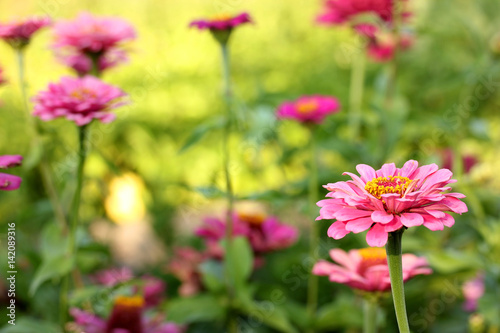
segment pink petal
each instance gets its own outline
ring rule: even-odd
[[[394,163],[387,163],[389,164],[384,164],[381,169],[377,173],[377,175],[385,177],[394,176],[394,175],[396,171],[396,167]]]
[[[388,213],[385,211],[374,211],[371,215],[371,217],[374,222],[384,223],[389,223],[393,220],[394,216],[393,215]]]
[[[408,160],[401,169],[400,174],[403,177],[410,177],[414,171],[418,168],[418,162],[414,160]]]
[[[375,178],[377,178],[375,170],[370,166],[364,164],[360,164],[356,166],[356,170],[358,171],[361,176],[361,178],[365,183],[370,181]]]
[[[349,208],[345,207],[339,211],[335,214],[335,218],[340,221],[347,221],[358,218],[370,216],[372,212],[370,211],[360,210],[352,208]]]
[[[351,252],[347,253],[344,251],[340,249],[333,249],[329,251],[329,254],[333,261],[334,261],[341,265],[350,270],[355,270],[355,269],[358,264],[360,260],[360,258],[357,252]]]
[[[443,230],[444,228],[443,222],[442,222],[430,215],[423,215],[424,221],[423,225],[426,227],[430,230],[434,231]]]
[[[361,218],[347,222],[345,229],[352,232],[357,233],[362,232],[366,230],[371,227],[372,224],[374,223],[370,216],[365,218]]]
[[[383,247],[386,243],[388,238],[388,234],[384,229],[383,225],[377,224],[375,224],[368,232],[366,236],[366,240],[368,244],[372,247]]]
[[[423,217],[419,214],[413,213],[403,213],[401,216],[401,222],[404,226],[408,227],[412,227],[421,225],[425,222],[424,221]]]
[[[350,232],[345,229],[345,222],[337,221],[332,224],[329,228],[327,232],[327,235],[332,238],[336,239],[340,239],[342,238]]]

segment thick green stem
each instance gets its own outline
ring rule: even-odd
[[[376,333],[377,331],[377,318],[378,306],[376,301],[372,299],[365,298],[364,300],[363,307],[364,316],[363,321],[364,322],[363,327],[363,333]]]
[[[387,258],[390,275],[392,293],[396,316],[400,333],[410,333],[406,310],[404,288],[402,264],[402,236],[404,231],[402,228],[401,230],[389,233],[389,235],[386,247]]]
[[[349,122],[351,133],[351,138],[356,140],[359,136],[362,110],[363,90],[364,86],[366,65],[366,57],[363,51],[358,51],[354,55],[351,72],[349,99]]]
[[[310,166],[309,191],[309,200],[310,214],[314,221],[311,225],[310,234],[309,254],[310,258],[316,259],[316,252],[319,241],[319,232],[317,224],[315,220],[318,212],[316,204],[318,200],[318,173],[317,152],[314,128],[310,125]],[[318,276],[310,273],[308,283],[308,287],[307,308],[310,318],[314,319],[317,307],[318,293]]]

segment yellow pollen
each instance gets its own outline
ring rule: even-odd
[[[144,305],[144,301],[143,297],[139,296],[118,296],[115,300],[115,305],[123,306],[128,307],[143,307]]]
[[[239,212],[238,215],[239,219],[249,224],[258,226],[262,224],[265,220],[267,216],[263,213],[259,212],[253,213],[243,212]]]
[[[387,263],[386,251],[382,248],[375,248],[366,248],[358,250],[358,252],[362,259],[359,265],[358,269],[360,273],[363,273],[369,268],[376,265],[382,265]]]
[[[91,97],[94,98],[96,97],[96,93],[86,88],[82,88],[80,89],[79,89],[72,91],[70,95],[73,97],[78,99],[82,101],[87,98]]]
[[[218,14],[211,17],[211,20],[214,21],[221,22],[230,20],[232,17],[232,16],[222,13],[224,14]]]
[[[302,101],[297,103],[296,106],[296,110],[301,114],[305,115],[309,114],[313,112],[318,109],[318,104],[317,102],[313,100],[308,100],[310,101]]]
[[[408,178],[400,176],[390,176],[388,177],[381,177],[375,178],[365,184],[365,189],[376,198],[381,199],[381,195],[389,193],[394,193],[399,194],[402,198],[413,181]]]

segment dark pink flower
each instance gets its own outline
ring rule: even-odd
[[[45,121],[60,117],[64,117],[75,122],[79,127],[90,123],[93,119],[97,119],[104,123],[112,122],[115,118],[115,114],[109,111],[124,104],[124,98],[126,94],[118,88],[107,84],[96,78],[91,76],[86,76],[82,78],[64,77],[57,83],[53,83],[49,85],[47,90],[39,93],[33,100],[35,104],[33,115],[37,116]]]
[[[236,16],[222,15],[214,17],[210,19],[206,19],[196,20],[190,23],[190,27],[195,27],[201,30],[209,29],[210,30],[230,30],[242,24],[247,23],[251,23],[252,21],[248,13],[242,13]]]
[[[277,113],[277,117],[281,119],[289,118],[305,123],[314,123],[321,124],[326,116],[339,112],[340,108],[340,104],[337,99],[329,96],[312,95],[310,96],[303,96],[294,101],[283,102],[278,108]]]
[[[73,317],[75,321],[70,325],[73,330],[80,333],[173,333],[181,333],[185,331],[185,328],[173,323],[164,322],[161,317],[145,317],[143,312],[144,310],[144,300],[140,297],[136,296],[132,297],[119,296],[116,300],[110,315],[106,320],[88,312],[75,308],[71,309],[70,313]]]
[[[336,264],[321,260],[315,264],[312,271],[314,275],[328,276],[331,282],[335,282],[347,285],[353,288],[370,292],[385,292],[391,289],[389,270],[387,262],[386,251],[382,248],[364,248],[366,249],[352,250],[346,252],[340,249],[331,249],[330,256]],[[403,278],[405,282],[416,275],[423,274],[431,274],[432,270],[428,266],[426,259],[422,257],[418,257],[412,254],[402,254]]]
[[[392,21],[394,0],[327,0],[325,3],[324,12],[316,18],[320,23],[332,25],[336,25],[344,23],[359,15],[366,14],[373,14],[378,16],[382,20],[388,22]]]
[[[396,167],[394,163],[384,164],[381,169],[376,171],[371,166],[360,164],[356,168],[362,177],[346,172],[352,179],[346,182],[342,181],[323,186],[331,192],[326,195],[331,198],[317,202],[320,208],[320,215],[316,220],[327,219],[337,219],[328,230],[328,236],[339,240],[350,232],[359,233],[369,229],[366,237],[367,243],[371,246],[383,246],[387,241],[388,233],[401,229],[422,225],[433,231],[442,229],[446,226],[451,227],[455,222],[453,217],[445,212],[450,211],[461,214],[467,212],[467,206],[460,199],[466,197],[462,194],[447,192],[452,188],[447,185],[456,181],[452,178],[452,172],[446,169],[439,169],[436,164],[426,165],[418,167],[418,161],[410,160],[400,169]]]
[[[40,29],[47,26],[51,24],[50,18],[46,17],[35,17],[24,20],[11,22],[9,23],[0,23],[0,38],[7,42],[8,44],[17,49],[22,48],[28,44],[33,34]]]
[[[0,173],[0,190],[6,191],[15,190],[19,188],[22,181],[20,177],[4,173]],[[4,155],[0,157],[0,169],[6,169],[17,166],[21,165],[23,157],[19,155]]]
[[[194,295],[201,291],[203,288],[201,280],[200,264],[207,260],[208,256],[204,253],[198,251],[198,250],[188,247],[179,247],[174,250],[174,256],[168,266],[168,271],[180,280],[182,284],[179,289],[179,294],[185,297]]]
[[[448,169],[453,170],[455,154],[451,148],[446,148],[448,149],[445,149],[441,152],[443,164],[443,168],[444,167]],[[465,154],[467,155],[463,155],[461,159],[463,164],[463,172],[467,174],[471,171],[472,167],[474,167],[478,162],[477,158],[471,155]]]
[[[123,47],[124,43],[136,38],[136,34],[134,28],[127,22],[119,18],[97,17],[91,15],[87,13],[82,13],[74,21],[61,21],[54,25],[55,38],[54,47],[57,57],[65,64],[73,68],[81,75],[90,73],[92,65],[92,60],[96,60],[100,70],[112,67],[127,60],[127,55]]]
[[[475,312],[478,307],[478,301],[483,295],[485,291],[484,274],[480,274],[473,279],[469,280],[465,282],[462,288],[463,294],[465,298],[465,301],[463,305],[464,310],[468,312]]]
[[[373,24],[359,24],[354,27],[355,31],[360,35],[366,38],[367,55],[373,60],[377,62],[386,62],[392,60],[396,52],[396,40],[390,32],[383,31]],[[405,50],[411,47],[413,43],[413,37],[407,33],[405,33],[400,36],[399,40],[400,50]]]

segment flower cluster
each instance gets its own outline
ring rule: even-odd
[[[0,190],[7,191],[15,190],[19,188],[22,181],[20,177],[4,173],[0,173]],[[19,155],[4,155],[0,157],[0,169],[6,169],[17,166],[21,165],[23,157]]]
[[[92,72],[93,60],[99,71],[115,66],[127,60],[127,54],[123,47],[124,43],[134,39],[136,35],[134,28],[127,22],[118,18],[96,17],[86,13],[82,13],[74,21],[62,21],[54,25],[55,38],[54,47],[57,56],[63,63],[72,68],[81,76]]]
[[[127,95],[118,88],[107,84],[92,76],[86,76],[82,78],[63,77],[59,83],[53,83],[49,85],[47,90],[39,93],[33,100],[35,104],[33,115],[37,116],[45,121],[60,117],[64,117],[75,122],[79,127],[90,123],[93,119],[97,119],[104,123],[110,122],[115,119],[115,115],[109,111],[124,104],[123,98]]]
[[[317,275],[324,276],[328,276],[330,281],[347,285],[352,288],[369,292],[385,292],[390,290],[391,286],[389,270],[386,253],[383,248],[366,248],[364,249],[357,249],[346,252],[340,249],[333,249],[329,252],[331,259],[338,264],[334,264],[322,259],[314,265],[312,272]],[[416,275],[423,274],[431,274],[432,270],[428,266],[426,259],[422,257],[418,257],[412,254],[402,254],[403,268],[403,279],[405,282]]]
[[[281,119],[293,119],[300,122],[308,124],[318,124],[322,123],[326,116],[339,112],[340,108],[340,104],[337,99],[328,96],[313,95],[309,96],[303,96],[294,101],[288,101],[281,104],[278,108],[277,113],[277,117]]]
[[[47,17],[35,17],[24,20],[5,23],[0,23],[0,38],[7,42],[11,46],[16,49],[21,49],[27,45],[28,45],[33,34],[42,28],[47,26],[51,24],[51,20]]]
[[[361,177],[348,172],[344,173],[350,176],[352,180],[346,182],[342,181],[323,186],[331,192],[326,195],[331,198],[320,201],[318,205],[321,209],[319,219],[337,219],[328,230],[328,236],[338,240],[351,232],[358,233],[369,230],[366,237],[367,243],[371,246],[383,246],[387,241],[388,233],[402,229],[422,225],[431,230],[441,230],[446,226],[451,227],[454,223],[454,218],[445,212],[450,211],[461,214],[467,212],[467,207],[460,199],[466,197],[462,194],[446,192],[452,188],[447,185],[456,181],[452,178],[452,172],[446,169],[439,169],[436,164],[426,165],[418,167],[418,161],[410,160],[400,169],[396,167],[394,163],[385,164],[376,172],[371,166],[361,164],[356,167]]]

